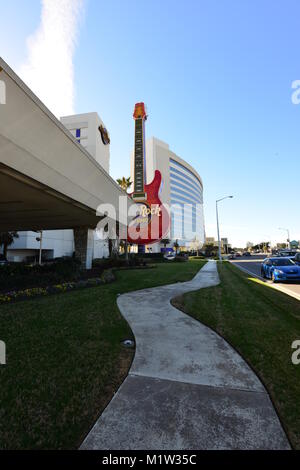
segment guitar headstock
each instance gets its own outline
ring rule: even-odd
[[[145,108],[145,104],[142,102],[138,103],[136,103],[135,106],[133,116],[134,119],[147,119],[146,109]]]

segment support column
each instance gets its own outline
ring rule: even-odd
[[[92,267],[93,252],[94,236],[94,231],[87,227],[78,227],[74,229],[74,235],[75,253],[75,257],[80,260],[82,267],[86,269],[91,269]]]

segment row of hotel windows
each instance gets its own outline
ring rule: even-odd
[[[172,191],[171,190],[170,197],[171,195],[171,199],[175,199],[177,203],[178,202],[181,203],[196,204],[194,203],[202,204],[202,199],[196,200],[191,198],[191,196],[190,196],[187,198],[178,194],[177,194]],[[172,204],[172,201],[171,202]]]
[[[172,184],[176,184],[181,187],[185,190],[189,190],[187,191],[190,192],[202,198],[202,193],[203,193],[202,189],[196,188],[190,183],[188,183],[178,176],[174,177],[174,176],[171,171],[170,176],[170,181]]]
[[[178,188],[180,188],[185,191],[191,196],[193,196],[202,200],[202,190],[195,190],[191,185],[189,186],[180,183],[180,178],[178,178],[174,179],[172,175],[171,176],[170,181],[171,185],[175,191]]]
[[[171,170],[187,179],[190,182],[195,185],[196,189],[199,189],[199,185],[202,190],[202,184],[200,180],[187,168],[179,163],[172,159],[170,159],[170,170]]]
[[[193,193],[179,189],[171,182],[170,188],[171,190],[171,197],[174,196],[178,198],[181,198],[181,194],[182,195],[190,199],[191,201],[191,203],[198,202],[198,203],[202,203],[202,199],[200,194],[196,195]]]
[[[182,170],[182,169],[186,172],[194,179],[196,179],[201,185],[201,181],[195,175],[195,174],[184,165],[183,165],[175,160],[171,158],[170,159],[170,163],[174,165]]]
[[[178,182],[181,184],[183,184],[197,193],[202,193],[202,187],[201,187],[198,185],[197,187],[196,184],[191,181],[188,181],[182,173],[178,172],[178,174],[175,174],[173,169],[171,167],[170,169],[170,180],[174,182]]]
[[[186,212],[177,212],[173,210],[171,210],[171,215],[178,220],[182,220],[183,219],[187,221],[196,220],[197,217],[199,221],[200,220],[203,220],[203,212],[196,211],[195,207],[192,211]]]
[[[75,138],[76,138],[77,142],[82,144],[82,139],[83,141],[87,139],[87,128],[77,128],[75,129],[71,129],[70,131]]]
[[[198,232],[202,230],[203,224],[203,211],[197,210],[195,206],[188,212],[184,210],[178,212],[171,209],[171,234],[173,239],[176,234],[179,238],[184,238],[184,234],[190,234],[194,236]]]
[[[195,237],[197,227],[196,222],[185,222],[185,224],[183,220],[177,220],[172,217],[171,218],[171,238],[186,239]]]
[[[197,230],[200,231],[203,224],[203,212],[202,208],[203,198],[203,192],[202,185],[193,173],[185,167],[174,160],[170,159],[170,169],[171,223],[171,237],[183,240],[188,240],[194,238]]]
[[[171,210],[171,215],[177,220],[184,220],[188,222],[191,221],[196,221],[197,217],[199,221],[203,219],[203,212],[196,211],[196,208],[192,208],[192,210],[188,212],[186,211],[182,211],[181,213],[173,210]]]
[[[185,166],[175,160],[171,158],[170,159],[170,164],[171,164],[178,168],[182,171],[182,170],[187,173],[190,177],[202,186],[201,180],[190,170]]]
[[[202,213],[203,211],[203,206],[201,203],[193,202],[185,203],[180,200],[176,199],[175,200],[173,196],[170,201],[171,207],[171,212],[183,213],[184,212],[188,213],[192,211],[192,210],[196,210],[197,213]]]

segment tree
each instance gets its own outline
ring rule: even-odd
[[[271,242],[262,242],[258,244],[257,244],[252,247],[253,250],[260,250],[264,252],[268,252],[270,248],[271,244]]]
[[[205,244],[203,248],[204,248],[205,252],[205,256],[208,257],[216,256],[218,252],[218,246],[216,246],[213,244]]]
[[[280,249],[285,249],[286,247],[286,243],[277,243],[277,248]]]
[[[0,246],[3,246],[3,255],[6,260],[7,258],[7,252],[8,246],[10,246],[13,242],[15,238],[19,238],[19,236],[17,232],[15,231],[11,231],[7,232],[0,232]]]
[[[179,246],[178,239],[175,239],[177,240],[173,243],[173,247],[175,248],[176,255],[177,253],[177,251],[180,245]]]
[[[132,183],[130,177],[127,178],[123,176],[123,177],[116,180],[122,190],[127,193],[127,192],[130,187]],[[128,245],[127,236],[126,235],[124,246],[125,256],[126,262],[128,259]]]
[[[170,243],[172,241],[168,238],[163,238],[165,239],[161,239],[160,242],[161,243],[165,246],[163,247],[166,248],[166,245]]]
[[[132,184],[130,177],[127,178],[123,176],[122,178],[119,178],[116,180],[119,185],[124,192],[125,190],[126,194],[128,190]]]

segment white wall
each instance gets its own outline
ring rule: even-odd
[[[94,244],[93,257],[94,259],[99,258],[105,258],[109,256],[109,252],[108,243],[109,242],[105,241],[94,239]]]
[[[80,143],[103,168],[109,174],[110,156],[110,144],[105,145],[102,141],[101,135],[99,130],[99,126],[102,125],[105,127],[104,123],[96,112],[90,112],[92,113],[87,113],[68,116],[61,117],[61,122]],[[76,137],[76,129],[80,129],[80,138]]]
[[[69,230],[47,230],[43,231],[42,244],[42,250],[49,250],[48,257],[72,256],[74,249],[74,243],[73,230],[67,229]],[[8,250],[8,259],[12,261],[22,261],[28,256],[36,254],[40,246],[40,242],[35,239],[40,236],[40,234],[32,231],[23,231],[18,233],[20,238],[15,238],[13,243]]]
[[[74,251],[74,239],[73,230],[56,230],[50,231],[48,230],[43,232],[42,248],[44,257],[53,258],[65,256],[72,256]],[[19,232],[19,238],[14,240],[14,242],[8,249],[8,261],[23,261],[29,256],[33,256],[38,255],[40,244],[35,238],[39,237],[39,233],[28,231],[23,232]],[[107,240],[101,239],[97,236],[95,231],[93,231],[92,254],[93,258],[103,258],[108,257],[109,253],[108,244]]]

